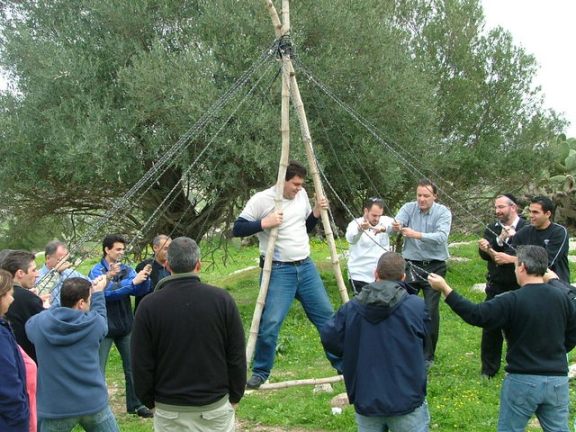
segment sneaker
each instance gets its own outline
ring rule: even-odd
[[[140,417],[145,418],[152,418],[154,415],[152,411],[146,407],[145,406],[141,406],[134,411],[132,412],[130,412],[130,414],[134,414]]]
[[[267,380],[257,375],[252,375],[250,379],[247,381],[246,386],[249,389],[257,389]]]

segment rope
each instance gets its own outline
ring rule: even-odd
[[[173,162],[176,155],[180,154],[206,127],[211,121],[238,92],[248,82],[250,77],[277,52],[279,41],[275,40],[271,46],[267,48],[218,100],[204,114],[188,131],[184,133],[181,137],[124,195],[115,201],[113,206],[81,237],[75,245],[70,247],[70,255],[78,254],[84,244],[93,239],[100,230],[119,212],[130,205],[130,199],[134,197],[142,187],[148,183],[148,187],[142,194],[146,193],[152,186],[166,171]],[[36,285],[41,290],[45,289],[55,276],[55,269],[51,269],[45,276],[40,279]],[[81,256],[80,261],[76,260],[71,268],[76,268],[86,257]]]
[[[306,77],[329,97],[339,106],[355,120],[365,128],[376,140],[393,154],[394,154],[399,161],[422,177],[428,177],[394,147],[380,136],[377,130],[372,124],[339,98],[325,85],[318,80],[298,62],[299,66]],[[452,202],[474,220],[491,232],[492,234],[497,235],[490,227],[490,226],[483,221],[473,213],[467,209],[457,200],[440,187],[437,188]],[[439,175],[434,178],[438,178],[447,184]],[[430,173],[435,174],[431,169]]]

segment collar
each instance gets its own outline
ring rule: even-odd
[[[426,211],[424,212],[419,208],[418,203],[417,201],[416,204],[416,205],[418,209],[420,214],[423,215],[428,215],[430,214],[432,210],[437,204],[436,202],[433,202],[432,206]]]
[[[154,291],[158,291],[165,287],[166,284],[172,281],[177,280],[190,278],[198,280],[198,282],[200,282],[200,278],[198,274],[199,273],[191,272],[187,272],[189,273],[185,273],[173,274],[164,278],[158,282]]]

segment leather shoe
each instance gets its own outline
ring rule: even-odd
[[[257,375],[252,375],[250,379],[247,381],[246,386],[249,389],[257,389],[267,380]]]
[[[134,414],[140,417],[145,418],[152,418],[154,415],[152,411],[145,406],[141,406],[134,411],[129,414]]]

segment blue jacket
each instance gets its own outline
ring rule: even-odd
[[[38,418],[55,419],[95,414],[108,406],[108,395],[105,380],[99,365],[99,345],[107,332],[105,300],[102,292],[92,294],[90,313],[66,307],[54,307],[32,317],[26,324],[26,332],[30,340],[34,343],[41,366],[38,370],[37,401]]]
[[[0,317],[0,431],[5,432],[28,432],[29,428],[29,406],[28,397],[26,391],[26,375],[24,363],[13,333],[7,321]]]
[[[354,405],[356,412],[365,416],[396,416],[410,413],[424,402],[426,395],[426,376],[424,352],[423,347],[429,324],[429,319],[425,311],[424,300],[414,295],[409,295],[400,283],[389,281],[378,281],[364,287],[362,291],[356,298],[342,306],[332,319],[321,329],[321,339],[327,351],[343,357],[343,374],[350,403]]]
[[[120,271],[110,282],[104,290],[108,319],[108,337],[120,337],[128,335],[131,331],[133,323],[133,314],[130,296],[140,296],[150,292],[151,287],[150,278],[138,285],[133,285],[133,280],[137,274],[132,268],[122,263]],[[89,274],[89,278],[92,280],[99,276],[107,273],[109,269],[109,263],[104,258],[93,267]]]

